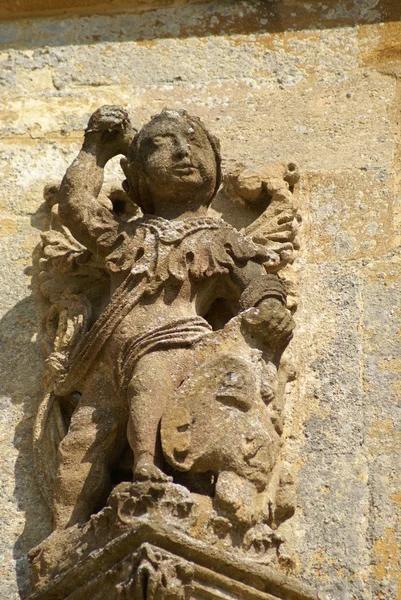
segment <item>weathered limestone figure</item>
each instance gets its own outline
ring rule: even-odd
[[[208,210],[222,182],[219,142],[198,119],[182,111],[164,109],[137,133],[121,106],[102,106],[90,118],[81,151],[67,171],[61,185],[47,188],[45,196],[51,208],[51,228],[43,234],[43,257],[41,261],[41,292],[51,303],[44,325],[43,345],[46,356],[45,395],[37,415],[34,444],[37,474],[53,515],[55,532],[31,553],[35,598],[50,598],[54,578],[91,562],[94,550],[116,546],[123,533],[136,536],[129,557],[122,550],[110,565],[111,589],[82,586],[69,592],[75,598],[185,599],[203,597],[196,584],[196,562],[183,560],[177,548],[183,544],[190,556],[190,539],[264,563],[274,563],[280,551],[279,525],[293,514],[295,501],[290,471],[281,458],[285,385],[294,375],[290,360],[283,354],[292,336],[295,303],[292,286],[277,274],[296,257],[299,217],[293,203],[292,188],[300,178],[295,165],[269,164],[254,170],[236,166],[223,178],[226,198],[249,205],[256,216],[242,233]],[[105,164],[115,155],[122,155],[123,189],[104,199],[101,194]],[[276,596],[257,597],[313,598],[313,592],[275,581]],[[141,539],[144,523],[159,530]],[[120,573],[115,565],[123,559],[128,566]],[[244,591],[239,597],[255,597]]]

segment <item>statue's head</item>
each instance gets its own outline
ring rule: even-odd
[[[183,110],[172,110],[164,109],[161,113],[153,117],[136,135],[128,152],[127,159],[123,159],[122,164],[127,179],[125,189],[145,213],[151,214],[157,212],[157,204],[180,205],[184,209],[188,202],[209,205],[221,184],[221,161],[218,140],[209,133],[200,119],[189,115]]]

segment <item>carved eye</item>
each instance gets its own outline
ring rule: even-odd
[[[152,138],[152,141],[153,145],[157,147],[162,145],[166,143],[166,138],[162,136],[156,136]]]
[[[252,399],[249,395],[246,385],[246,381],[241,373],[229,372],[224,375],[224,376],[217,390],[216,399],[226,406],[230,406],[238,409],[242,411],[247,411],[252,405]]]
[[[201,147],[202,145],[200,141],[198,135],[197,137],[196,133],[194,133],[188,137],[188,144],[190,144],[192,146]]]

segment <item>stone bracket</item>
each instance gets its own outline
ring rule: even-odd
[[[257,563],[236,558],[233,554],[224,553],[182,534],[178,534],[167,528],[142,523],[114,540],[101,549],[93,552],[85,559],[30,596],[30,600],[203,600],[322,600],[315,590],[285,575]]]

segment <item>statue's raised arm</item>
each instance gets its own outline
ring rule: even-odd
[[[98,257],[102,258],[109,254],[116,242],[119,231],[119,221],[110,211],[97,200],[103,184],[105,166],[110,159],[119,154],[126,155],[135,134],[135,130],[131,124],[126,111],[122,107],[111,105],[105,105],[96,110],[91,117],[86,130],[83,144],[79,154],[68,169],[62,181],[59,192],[59,214],[62,221],[68,228],[74,237],[78,241]]]

